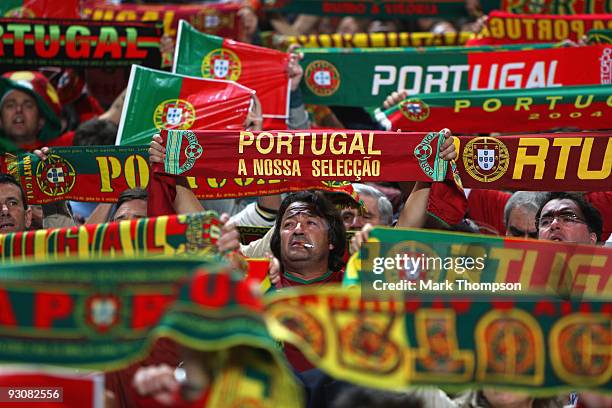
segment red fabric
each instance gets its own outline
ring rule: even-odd
[[[30,151],[44,147],[53,147],[68,146],[72,146],[75,133],[75,131],[68,131],[58,137],[51,140],[45,142],[39,141],[35,143],[27,145],[23,145],[22,148],[23,150]]]
[[[504,208],[511,194],[502,191],[479,189],[472,189],[467,199],[468,217],[479,225],[483,225],[491,227],[497,231],[499,235],[505,235],[506,228],[504,224]]]
[[[601,192],[594,192],[584,193],[584,198],[596,208],[597,208],[601,215],[603,220],[603,225],[602,240],[603,242],[607,241],[612,233],[612,191],[605,191]]]
[[[96,98],[88,94],[83,94],[75,103],[76,112],[79,116],[79,123],[83,123],[100,115],[104,113],[104,110]]]
[[[306,358],[301,352],[300,350],[291,344],[285,342],[284,347],[284,352],[288,361],[293,368],[299,372],[301,372],[315,368]],[[287,279],[285,275],[281,273],[281,283],[282,287],[298,287],[307,285],[311,286],[323,285],[331,283],[341,283],[344,275],[344,270],[331,273],[326,279],[312,283],[302,283]]]
[[[154,344],[148,357],[141,361],[133,364],[126,368],[118,371],[108,372],[105,375],[106,389],[114,393],[118,407],[147,407],[156,408],[165,406],[148,397],[143,397],[139,395],[132,385],[134,375],[140,367],[155,365],[166,364],[172,367],[178,366],[181,360],[179,354],[178,345],[169,339],[165,338],[161,338]]]
[[[448,180],[444,182],[438,182],[432,183],[430,194],[428,199],[427,212],[442,220],[450,225],[455,225],[461,222],[465,215],[468,205],[465,195],[462,189],[457,186],[454,181]]]
[[[163,164],[153,164],[150,170],[151,175],[147,191],[148,196],[147,205],[147,217],[154,217],[175,214],[175,212],[173,204],[176,197],[176,179],[172,176],[159,173],[157,171],[163,171]]]

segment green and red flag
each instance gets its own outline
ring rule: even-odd
[[[52,0],[3,0],[0,3],[0,17],[31,18],[71,19],[80,19],[79,0],[64,0],[60,1]]]
[[[163,22],[164,33],[175,38],[180,20],[186,20],[199,31],[228,38],[239,38],[242,32],[242,26],[238,12],[242,6],[237,2],[219,3],[207,2],[199,4],[117,4],[95,0],[85,0],[81,9],[83,17],[92,20],[115,21],[154,21]]]
[[[612,14],[589,14],[567,15],[521,14],[515,14],[496,10],[489,14],[486,24],[475,40],[470,41],[470,45],[487,44],[532,43],[557,42],[568,40],[579,42],[587,32],[593,29],[612,29]]]
[[[405,280],[405,289],[395,287],[396,298],[385,297],[393,288],[367,298],[362,291],[329,285],[321,286],[305,285],[298,288],[284,289],[264,298],[272,335],[297,347],[310,362],[334,378],[367,387],[374,387],[431,398],[431,393],[420,391],[419,387],[430,386],[456,392],[471,388],[498,387],[544,397],[580,390],[608,392],[610,382],[612,337],[610,296],[575,300],[563,300],[559,298],[528,293],[522,296],[493,296],[488,293],[459,293],[455,290],[431,290],[427,293],[411,290]]]
[[[161,129],[243,129],[253,95],[253,91],[235,82],[192,77],[150,69],[134,65],[131,72],[116,141],[116,145],[129,145],[148,144],[153,134],[159,133]]]
[[[28,69],[38,66],[99,67],[128,67],[135,63],[152,67],[160,67],[160,49],[161,28],[154,23],[120,22],[110,23],[78,20],[5,18],[0,18],[0,65],[10,69],[21,67]]]
[[[285,122],[288,118],[290,89],[287,68],[289,55],[282,52],[201,33],[185,21],[180,21],[173,69],[175,73],[197,77],[235,81],[255,91],[261,103],[265,128],[282,129],[286,128]]]
[[[468,47],[409,49],[304,49],[304,59],[300,62],[305,70],[301,87],[305,103],[352,106],[375,107],[381,106],[386,97],[394,91],[407,90],[409,95],[416,94],[503,89],[521,89],[585,85],[607,84],[609,76],[608,55],[612,52],[610,46],[602,45],[556,48],[544,48],[540,45],[508,45],[501,47],[485,47],[473,49]]]
[[[612,85],[598,85],[594,86],[576,86],[535,89],[510,89],[487,91],[472,91],[413,95],[387,110],[377,109],[374,114],[375,118],[386,130],[427,131],[443,124],[455,133],[469,134],[499,132],[537,132],[569,127],[584,130],[612,129]]]

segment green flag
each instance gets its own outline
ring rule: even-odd
[[[243,129],[253,94],[251,90],[234,82],[190,77],[146,68],[133,64],[131,72],[116,142],[117,145],[140,145],[149,143],[153,134],[158,133],[162,129],[189,129],[193,130],[214,129],[238,130]]]

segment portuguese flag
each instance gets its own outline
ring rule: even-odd
[[[182,19],[179,25],[173,70],[174,73],[214,79],[229,80],[237,82],[256,91],[262,106],[263,116],[267,123],[267,127],[277,129],[286,127],[284,123],[288,117],[290,88],[287,67],[289,57],[286,53],[201,33]],[[271,123],[269,119],[277,119]]]
[[[80,19],[79,4],[79,0],[64,0],[60,1],[56,0],[2,0],[0,3],[0,17],[41,18],[61,18]]]
[[[612,85],[595,85],[593,86],[573,86],[554,88],[528,89],[512,89],[485,91],[470,91],[447,93],[419,94],[411,96],[386,111],[377,108],[374,114],[375,118],[386,130],[423,131],[437,128],[441,123],[456,133],[525,132],[544,131],[562,127],[569,127],[587,130],[612,129]]]
[[[149,143],[153,134],[159,133],[161,129],[222,130],[239,130],[243,129],[254,91],[240,85],[229,81],[197,78],[174,74],[133,65],[131,72],[116,142],[117,145],[139,145]]]

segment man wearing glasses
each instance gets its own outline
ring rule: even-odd
[[[554,192],[547,195],[536,215],[536,221],[539,239],[546,240],[584,244],[596,245],[601,239],[603,224],[601,216],[598,210],[591,205],[579,194],[562,192]]]

